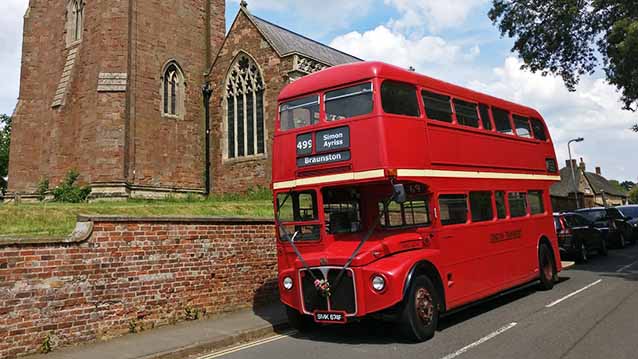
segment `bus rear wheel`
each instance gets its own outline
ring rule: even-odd
[[[542,243],[539,248],[539,262],[540,282],[540,286],[542,290],[551,290],[554,286],[557,276],[556,270],[554,262],[554,258],[550,249],[546,243]]]
[[[426,341],[434,336],[438,323],[440,308],[440,297],[430,279],[426,276],[419,276],[414,279],[411,285],[402,310],[399,326],[402,333],[405,337],[411,341],[420,342]]]

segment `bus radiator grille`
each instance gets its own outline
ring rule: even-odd
[[[307,313],[312,313],[316,310],[325,310],[344,311],[350,315],[356,314],[356,305],[355,286],[351,270],[342,277],[338,286],[331,288],[331,296],[327,299],[321,296],[314,286],[314,281],[311,275],[306,275],[302,277],[302,292],[304,304],[304,308]],[[328,270],[328,281],[334,286],[336,279],[341,269],[333,268]],[[319,269],[312,269],[313,274],[320,279],[325,279],[322,273]]]

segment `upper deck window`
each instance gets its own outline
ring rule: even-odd
[[[479,107],[481,118],[482,123],[485,130],[491,130],[492,126],[489,113],[489,109],[488,105],[482,104],[480,104]]]
[[[498,108],[493,108],[492,111],[494,119],[495,126],[497,131],[501,133],[508,134],[514,134],[509,117],[509,112]]]
[[[479,119],[477,105],[478,104],[462,101],[463,100],[453,99],[454,104],[458,123],[461,125],[477,128],[479,128]]]
[[[280,106],[280,126],[281,130],[287,130],[309,126],[319,122],[320,116],[319,98],[317,95],[313,95],[292,101],[284,103]]]
[[[373,90],[372,83],[366,83],[325,93],[325,99],[326,117],[328,121],[340,120],[370,113],[373,108]]]
[[[532,135],[528,118],[523,116],[513,115],[514,123],[516,128],[516,132],[518,136],[526,138],[532,138]]]
[[[425,110],[426,114],[429,119],[442,121],[452,123],[452,110],[450,102],[450,97],[443,95],[430,92],[426,91],[422,91],[422,96],[424,103]]]
[[[420,115],[417,97],[416,87],[412,85],[404,83],[392,81],[384,81],[381,88],[382,104],[385,113],[417,117]]]
[[[531,124],[534,137],[535,138],[542,141],[547,141],[547,137],[543,123],[538,119],[536,119],[532,118],[530,122]]]

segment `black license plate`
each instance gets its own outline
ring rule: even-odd
[[[347,320],[346,314],[345,312],[325,311],[314,311],[314,318],[315,322],[320,323],[330,323],[345,324]]]

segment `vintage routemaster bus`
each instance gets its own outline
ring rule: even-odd
[[[290,324],[300,330],[317,323],[346,323],[367,316],[396,321],[407,337],[420,341],[433,337],[440,314],[538,279],[543,289],[552,289],[561,267],[553,221],[549,190],[551,184],[560,179],[553,145],[542,115],[532,109],[376,61],[333,67],[295,81],[281,91],[272,155],[272,184],[279,239],[277,243],[280,297],[287,307]]]

